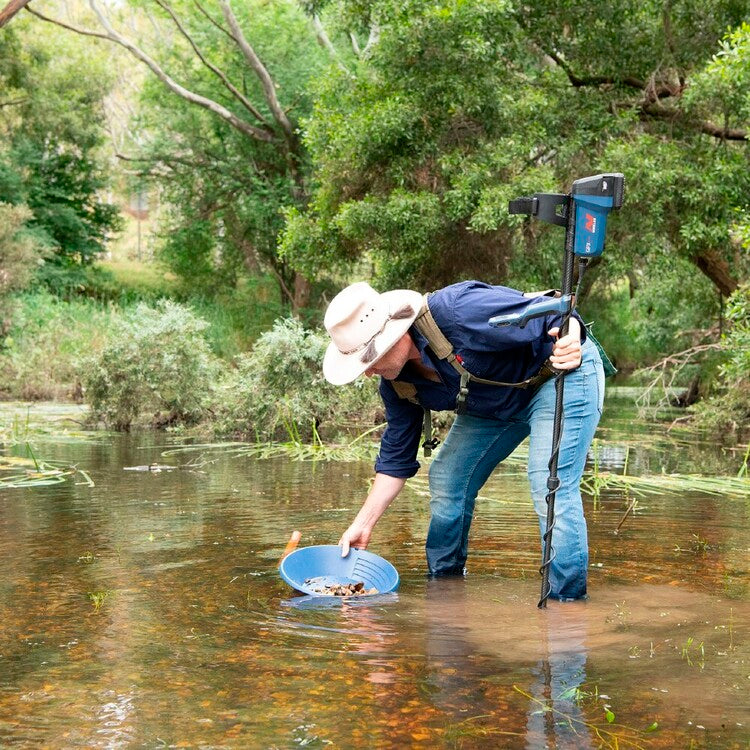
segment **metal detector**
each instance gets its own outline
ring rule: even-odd
[[[579,263],[578,286],[590,258],[599,257],[603,253],[607,218],[610,211],[621,207],[624,195],[624,175],[620,173],[607,173],[575,180],[570,194],[536,194],[531,197],[522,197],[509,202],[509,213],[527,215],[566,228],[561,294],[559,298],[545,298],[531,302],[522,312],[489,318],[489,324],[496,327],[515,325],[523,328],[531,319],[553,313],[562,315],[559,337],[567,335],[569,319],[575,307],[577,294],[572,291],[575,257]],[[563,403],[565,371],[559,371],[555,377],[556,396],[551,457],[549,463],[546,528],[543,538],[543,561],[539,571],[542,576],[541,597],[537,607],[545,608],[550,593],[549,568],[554,557],[551,541],[555,518],[554,508],[556,492],[560,484],[557,470],[564,415]]]

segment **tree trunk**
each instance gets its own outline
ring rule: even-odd
[[[294,283],[294,296],[292,301],[293,313],[297,317],[302,309],[309,306],[311,290],[311,285],[310,281],[298,272],[295,272]]]
[[[4,26],[17,12],[27,5],[30,0],[13,0],[0,10],[0,28]]]
[[[704,273],[724,296],[728,296],[738,288],[738,282],[730,275],[729,266],[725,260],[714,250],[711,250],[694,257],[693,260],[702,273]]]

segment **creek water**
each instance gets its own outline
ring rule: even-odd
[[[614,488],[585,498],[591,553],[588,601],[537,608],[539,540],[521,460],[499,469],[478,499],[466,579],[426,580],[423,551],[428,512],[425,466],[380,522],[370,548],[396,565],[402,582],[395,595],[333,601],[295,596],[277,574],[278,559],[293,528],[302,531],[302,545],[335,543],[360,505],[371,473],[370,462],[342,463],[225,457],[199,467],[157,472],[124,470],[153,462],[179,464],[185,457],[163,458],[166,436],[100,436],[89,441],[39,443],[38,454],[78,464],[92,476],[94,488],[70,480],[55,486],[0,491],[0,747],[21,748],[435,748],[750,748],[750,505],[746,498],[682,491],[647,495],[623,521],[632,496]],[[675,441],[662,428],[641,426],[610,401],[601,431],[597,467],[632,472],[719,471],[728,458],[714,446]]]

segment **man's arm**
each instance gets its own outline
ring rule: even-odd
[[[376,473],[372,487],[362,507],[352,523],[342,536],[338,543],[342,548],[342,558],[347,556],[351,546],[359,548],[366,548],[369,542],[373,528],[390,504],[397,496],[406,483],[406,478],[394,477],[380,473]]]

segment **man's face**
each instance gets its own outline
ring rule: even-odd
[[[411,339],[406,333],[396,344],[369,368],[364,372],[367,377],[379,375],[388,380],[392,380],[396,379],[408,360],[410,352]]]

